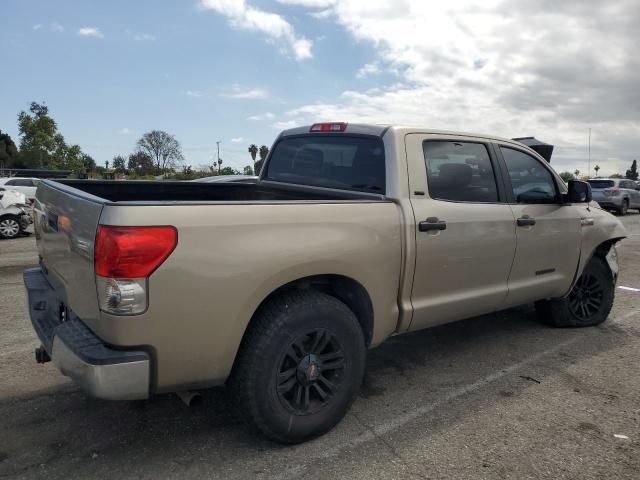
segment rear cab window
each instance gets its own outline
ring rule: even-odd
[[[386,182],[384,148],[381,138],[372,136],[328,135],[316,135],[284,137],[278,141],[270,154],[262,180],[267,180],[287,183],[380,194],[386,194]]]

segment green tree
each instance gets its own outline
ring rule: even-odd
[[[29,108],[29,112],[21,111],[18,115],[18,126],[21,139],[20,144],[20,148],[23,156],[23,160],[26,165],[33,167],[42,167],[49,166],[50,159],[56,153],[61,154],[61,147],[60,143],[63,138],[57,131],[57,124],[49,114],[47,105],[32,102]]]
[[[610,175],[609,178],[615,178],[620,179],[625,178],[624,176],[618,173],[617,173]]]
[[[138,151],[146,154],[152,158],[158,172],[163,172],[169,169],[175,168],[178,164],[182,162],[184,158],[181,150],[181,146],[174,136],[164,131],[158,130],[153,130],[144,134],[137,142]]]
[[[571,180],[574,180],[575,178],[574,174],[570,172],[566,171],[562,171],[564,172],[559,173],[559,175],[565,183],[567,183]]]
[[[113,168],[116,173],[126,173],[126,161],[124,157],[120,155],[118,155],[113,157],[112,164]]]
[[[221,175],[239,175],[240,173],[239,171],[229,166],[222,168],[219,173]]]
[[[0,129],[0,165],[4,165],[6,167],[19,167],[22,165],[17,165],[19,161],[19,153],[17,147],[12,139],[9,134],[3,133]]]
[[[253,175],[253,168],[249,165],[248,165],[244,167],[243,172],[244,175]]]
[[[51,117],[47,105],[31,102],[29,112],[21,111],[18,115],[18,127],[21,138],[20,145],[20,155],[24,166],[35,168],[67,169],[77,173],[81,172],[84,167],[84,156],[79,145],[67,145],[63,136],[58,130],[55,120]]]
[[[631,168],[626,171],[626,178],[632,180],[637,181],[639,177],[639,174],[637,166],[637,160],[634,159],[632,163]]]
[[[145,153],[141,152],[137,152],[130,155],[128,159],[127,166],[128,170],[133,173],[143,176],[152,174],[154,170],[154,165],[153,160],[150,156]]]
[[[85,172],[91,172],[95,170],[96,168],[96,162],[90,155],[82,153],[81,158]]]

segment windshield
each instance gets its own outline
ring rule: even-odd
[[[381,139],[377,137],[354,137],[346,135],[310,135],[301,137],[285,138],[278,142],[270,156],[263,179],[275,181],[340,189],[353,190],[381,194],[385,194],[385,168],[384,149]]]
[[[611,188],[615,186],[615,182],[611,180],[588,180],[588,182],[591,185],[592,189],[602,189]]]

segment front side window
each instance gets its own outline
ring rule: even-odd
[[[539,160],[521,151],[505,147],[500,147],[506,166],[511,183],[515,199],[517,203],[531,204],[542,204],[557,203],[558,199],[556,191],[556,184],[551,172],[545,168]]]
[[[277,143],[269,159],[263,179],[296,184],[310,185],[330,188],[352,190],[381,194],[385,194],[385,166],[384,147],[379,137],[361,137],[320,135],[309,135],[300,137],[284,138]]]
[[[450,141],[424,141],[423,146],[424,158],[426,166],[429,195],[433,199],[464,202],[484,203],[497,202],[498,196],[494,172],[486,145],[477,143]]]

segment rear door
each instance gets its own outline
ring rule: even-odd
[[[509,279],[509,291],[504,307],[513,306],[544,298],[561,296],[569,289],[576,271],[580,255],[581,239],[581,216],[577,207],[563,204],[561,194],[564,186],[552,171],[547,162],[514,145],[496,145],[496,151],[505,172],[505,179],[515,222],[517,246],[514,260]]]
[[[410,197],[415,219],[416,263],[411,298],[414,313],[410,328],[414,330],[437,324],[494,311],[501,305],[507,295],[507,281],[515,250],[515,234],[514,219],[510,206],[503,201],[504,193],[498,176],[499,172],[489,144],[475,138],[467,137],[437,136],[425,134],[410,134],[405,137],[410,185]]]

